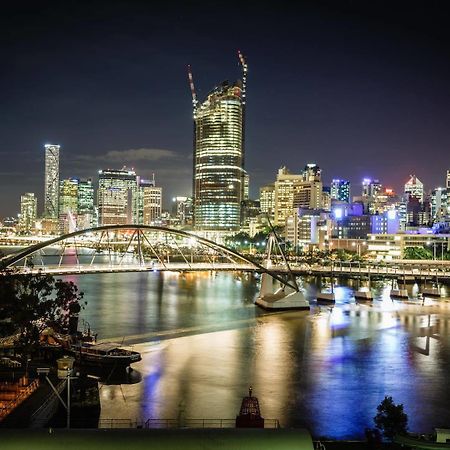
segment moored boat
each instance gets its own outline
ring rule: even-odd
[[[335,303],[335,296],[334,292],[318,292],[316,296],[317,302],[320,303]]]
[[[125,368],[136,362],[141,361],[141,356],[139,352],[134,351],[123,348],[120,344],[114,343],[99,343],[97,344],[85,342],[81,342],[71,346],[70,351],[80,365],[87,365],[96,366],[101,368],[105,367],[110,368]]]
[[[361,301],[372,301],[373,299],[373,295],[371,291],[369,290],[356,290],[354,294],[355,299]]]
[[[391,289],[390,293],[390,297],[397,298],[409,298],[407,289]]]

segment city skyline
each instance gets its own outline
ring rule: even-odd
[[[349,4],[346,8],[322,3],[320,7],[308,2],[288,11],[291,15],[272,8],[262,12],[245,5],[238,13],[246,26],[228,22],[229,36],[221,36],[219,25],[227,19],[219,16],[215,25],[207,22],[216,9],[198,3],[194,12],[190,5],[177,7],[175,12],[160,6],[152,10],[136,3],[115,3],[106,8],[105,3],[95,1],[91,7],[72,4],[70,14],[51,2],[44,2],[38,6],[8,6],[2,20],[5,39],[1,45],[9,64],[1,75],[6,120],[1,124],[3,168],[0,199],[3,217],[19,212],[20,196],[26,192],[37,193],[39,211],[43,211],[44,145],[49,142],[61,145],[61,179],[70,177],[93,178],[99,169],[132,167],[145,178],[154,172],[168,197],[190,193],[192,176],[192,113],[186,65],[191,64],[201,98],[224,79],[234,80],[241,75],[235,52],[240,48],[249,59],[249,83],[246,125],[246,168],[250,175],[251,197],[255,198],[260,187],[273,181],[280,166],[287,166],[296,174],[307,163],[317,163],[323,170],[326,185],[336,177],[349,179],[354,188],[366,177],[373,177],[399,192],[412,173],[424,182],[426,191],[444,185],[450,136],[446,129],[450,113],[448,106],[450,90],[445,81],[450,72],[446,43],[448,36],[439,9],[422,9],[412,5],[403,15],[400,7],[371,9]],[[77,34],[80,26],[85,33]]]

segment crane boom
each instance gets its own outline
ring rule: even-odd
[[[188,65],[188,76],[190,88],[192,96],[192,100],[194,111],[196,110],[198,102],[194,84],[192,72],[191,67],[192,66]]]
[[[241,52],[242,51],[238,50],[238,55],[243,72],[242,83],[242,102],[245,106],[246,94],[246,81],[248,68],[247,63],[244,56]]]

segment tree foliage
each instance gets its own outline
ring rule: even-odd
[[[403,404],[396,405],[393,401],[392,397],[386,395],[384,399],[377,407],[377,415],[373,418],[377,429],[379,429],[388,440],[392,441],[395,435],[399,433],[406,433],[407,429],[408,418],[406,412],[405,414]]]
[[[72,281],[55,280],[52,276],[44,274],[35,275],[31,274],[20,274],[13,270],[4,270],[0,271],[0,336],[6,336],[19,333],[21,346],[30,351],[38,344],[40,334],[46,327],[52,327],[56,332],[65,333],[69,332],[69,320],[80,312],[83,295]]]

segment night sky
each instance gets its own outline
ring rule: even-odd
[[[383,184],[399,189],[413,172],[431,189],[444,183],[445,172],[450,166],[450,18],[444,2],[346,1],[299,2],[295,7],[288,2],[209,2],[172,2],[116,1],[2,2],[0,13],[0,118],[0,217],[17,214],[22,192],[36,192],[39,212],[43,210],[44,166],[44,143],[61,144],[61,177],[91,177],[95,180],[98,169],[132,167],[146,179],[154,172],[158,185],[163,186],[166,207],[174,195],[190,194],[192,182],[192,106],[185,65],[191,64],[200,100],[222,80],[235,81],[241,74],[237,56],[238,48],[246,55],[249,67],[247,98],[246,167],[250,174],[251,194],[256,198],[260,186],[274,180],[280,165],[299,173],[306,163],[314,162],[323,168],[325,183],[336,177],[351,179],[353,195],[359,194],[362,177],[378,178]]]

